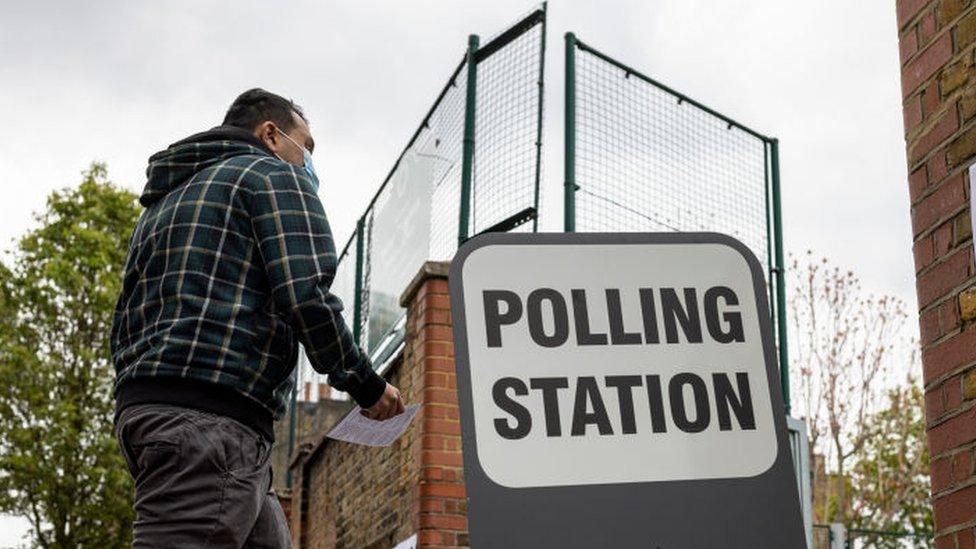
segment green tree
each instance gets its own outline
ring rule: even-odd
[[[891,296],[874,296],[865,292],[856,274],[831,264],[826,258],[815,258],[809,250],[804,258],[793,257],[789,270],[791,277],[790,319],[792,324],[790,350],[795,412],[806,418],[813,464],[820,477],[814,479],[814,516],[816,521],[850,523],[853,499],[850,490],[850,468],[863,452],[873,434],[870,428],[872,414],[885,406],[886,388],[891,386],[893,372],[917,367],[911,350],[918,347],[905,332],[907,316],[905,304]]]
[[[791,360],[795,413],[805,417],[810,440],[814,523],[839,522],[851,529],[885,532],[932,532],[932,512],[929,497],[929,461],[925,432],[923,392],[909,373],[921,371],[917,340],[906,331],[907,307],[893,296],[873,296],[864,291],[856,274],[833,265],[825,258],[816,258],[809,252],[804,256],[791,261]],[[857,535],[857,547],[902,547],[905,539],[862,532]]]
[[[112,314],[121,283],[129,236],[139,213],[135,195],[108,182],[105,165],[93,164],[83,175],[81,186],[51,193],[44,211],[34,216],[38,226],[24,235],[10,254],[8,265],[0,264],[0,460],[0,512],[23,516],[30,520],[32,543],[42,547],[125,547],[131,542],[131,481],[112,432],[112,368],[109,343]]]
[[[850,480],[852,495],[852,527],[882,531],[905,530],[927,532],[934,531],[930,499],[929,462],[924,413],[924,392],[910,377],[905,386],[892,389],[887,393],[888,405],[870,417],[867,423],[868,436],[850,471]]]

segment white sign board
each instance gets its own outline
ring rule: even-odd
[[[497,483],[511,487],[549,486],[756,476],[769,468],[777,456],[776,440],[751,273],[744,257],[732,247],[717,244],[654,246],[638,250],[632,245],[548,246],[517,245],[484,247],[466,258],[463,275],[478,456],[487,474]]]

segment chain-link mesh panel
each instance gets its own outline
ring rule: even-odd
[[[359,338],[359,344],[368,351],[369,331],[369,322],[370,302],[369,297],[371,276],[372,272],[371,253],[373,242],[371,231],[374,212],[372,206],[364,215],[363,219],[364,229],[360,237],[360,244],[362,257],[361,278],[360,290],[358,295],[360,315],[358,330]]]
[[[462,59],[363,216],[362,242],[353,240],[347,245],[333,289],[346,305],[347,320],[351,325],[356,302],[360,309],[359,342],[377,362],[382,360],[401,334],[404,312],[397,300],[425,260],[450,260],[458,243],[466,94],[466,63]],[[539,156],[542,57],[544,42],[544,12],[540,10],[529,15],[484,45],[477,54],[478,88],[474,108],[476,125],[470,234],[489,228],[535,205]],[[355,296],[355,265],[358,245],[362,250],[361,293]],[[302,379],[316,387],[320,379],[305,361]]]
[[[492,51],[494,41],[489,42],[482,51],[489,51],[490,55],[479,58],[477,69],[477,97],[475,147],[470,224],[468,234],[474,235],[535,206],[537,167],[539,159],[539,116],[541,101],[541,76],[544,29],[540,19],[531,16],[512,29],[521,32],[513,39],[501,33],[495,40],[506,42],[500,49]],[[521,218],[523,230],[531,230],[533,224],[524,222],[531,216]]]
[[[852,529],[847,531],[847,541],[846,546],[850,549],[928,549],[935,546],[931,534],[919,534],[907,532],[877,532]]]
[[[399,306],[399,297],[425,260],[430,258],[449,259],[457,246],[462,149],[465,105],[465,85],[463,62],[452,76],[425,120],[393,168],[366,214],[363,249],[360,344],[377,360],[389,353],[403,332],[398,329],[406,310]]]
[[[428,258],[434,260],[449,260],[457,247],[464,124],[466,85],[465,71],[462,63],[453,75],[439,102],[422,127],[413,147],[416,157],[427,160],[431,170],[429,183],[424,184],[430,188],[430,232]]]
[[[368,295],[364,295],[366,305],[365,324],[361,337],[363,344],[372,353],[382,347],[404,314],[399,304],[400,296],[427,256],[430,232],[431,168],[435,164],[430,157],[417,155],[412,148],[401,160],[395,173],[372,207],[367,228],[370,245],[367,249],[364,287],[368,289]]]
[[[367,213],[363,279],[363,312],[360,341],[377,361],[392,351],[402,333],[402,322],[405,311],[398,303],[400,295],[425,260],[448,260],[454,255],[458,240],[467,78],[466,62],[459,64],[430,112],[391,172]],[[475,141],[472,200],[469,235],[488,228],[535,204],[536,187],[537,137],[541,96],[539,85],[542,49],[542,12],[536,12],[485,45],[477,56],[477,92],[475,102]]]
[[[636,73],[610,61],[582,46],[576,49],[575,110],[576,131],[575,150],[575,225],[578,232],[638,231],[714,231],[729,234],[745,243],[760,259],[768,259],[768,230],[766,202],[767,176],[766,146],[763,140],[665,90]]]
[[[847,539],[837,540],[845,547],[851,549],[926,549],[934,547],[932,533],[924,533],[888,531],[871,531],[856,529],[847,529],[845,533]],[[834,538],[829,525],[823,524],[813,524],[813,536],[811,549],[831,549]]]
[[[809,549],[831,549],[831,534],[829,526],[825,525],[813,525],[812,530],[812,545]]]

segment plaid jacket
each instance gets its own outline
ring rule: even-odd
[[[337,266],[335,245],[323,207],[304,171],[277,159],[258,141],[242,130],[222,127],[186,139],[149,158],[148,181],[139,201],[146,208],[132,233],[122,289],[114,315],[111,346],[116,374],[116,400],[172,402],[224,412],[270,429],[270,419],[281,417],[294,384],[292,376],[301,342],[315,371],[326,374],[332,387],[347,392],[364,408],[374,404],[386,386],[355,342],[342,317],[343,303],[329,291]],[[129,385],[138,386],[139,398],[126,398]]]

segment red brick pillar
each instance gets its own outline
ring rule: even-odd
[[[897,0],[904,119],[915,259],[929,444],[932,462],[932,486],[937,548],[973,548],[976,523],[976,477],[974,473],[974,447],[976,440],[976,279],[974,274],[968,167],[976,161],[976,76],[974,66],[974,44],[976,40],[976,3],[971,0]]]
[[[451,315],[447,279],[448,263],[427,263],[405,292],[400,303],[408,308],[405,361],[412,366],[416,384],[423,387],[423,409],[418,419],[421,443],[415,446],[420,469],[417,504],[418,548],[468,547],[465,491],[464,487]]]

